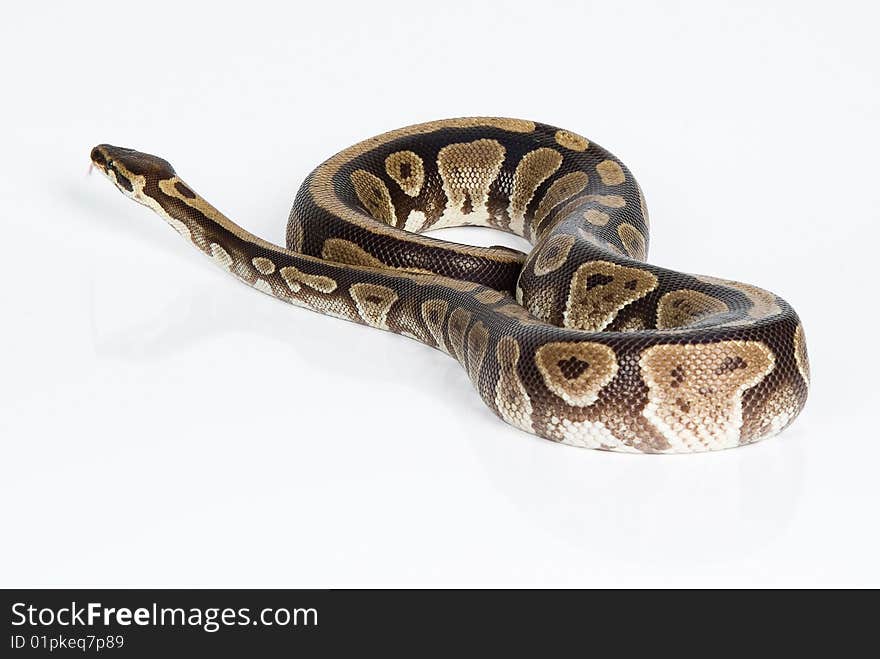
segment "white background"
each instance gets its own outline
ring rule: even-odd
[[[0,327],[0,583],[7,585],[679,585],[880,585],[880,450],[878,378],[878,44],[873,3],[827,3],[444,2],[168,3],[18,3],[0,24],[4,87],[0,181],[2,323]],[[148,210],[125,199],[101,176],[86,177],[90,147],[103,141],[163,155],[205,197],[249,230],[280,244],[293,193],[312,167],[342,148],[385,130],[437,118],[483,114],[532,118],[583,133],[627,162],[645,190],[653,222],[652,263],[755,283],[785,296],[804,319],[813,372],[811,399],[793,428],[765,444],[714,454],[674,457],[618,455],[558,446],[512,429],[490,414],[455,361],[413,341],[294,308],[248,289],[211,265]],[[506,242],[494,232],[458,229],[443,237],[482,244]]]

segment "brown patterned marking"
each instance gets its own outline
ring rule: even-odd
[[[756,341],[725,341],[711,344],[680,344],[657,345],[644,350],[639,361],[641,375],[648,388],[648,402],[641,414],[666,438],[673,452],[719,449],[737,446],[740,441],[740,429],[742,425],[742,392],[759,383],[776,366],[773,352],[764,343]]]
[[[411,233],[419,233],[425,226],[428,221],[427,217],[423,211],[415,209],[410,211],[404,224],[404,230]]]
[[[739,288],[748,294],[752,302],[752,306],[749,311],[749,315],[757,319],[773,316],[782,313],[782,308],[778,305],[775,294],[755,286],[740,283]]]
[[[486,304],[494,304],[504,299],[506,295],[496,290],[488,288],[482,291],[481,291],[474,296],[477,300]]]
[[[616,161],[610,160],[605,160],[596,165],[596,170],[604,185],[618,185],[623,183],[626,179],[625,175],[621,167]]]
[[[362,320],[354,305],[350,304],[347,300],[336,296],[320,296],[304,290],[300,298],[287,296],[283,298],[291,304],[334,317],[351,321],[358,322]]]
[[[782,310],[777,303],[775,294],[755,286],[738,282],[731,281],[724,285],[737,289],[746,295],[751,303],[748,313],[749,317],[755,319],[761,319],[780,314]]]
[[[795,331],[793,340],[794,346],[794,354],[797,367],[805,383],[809,386],[810,380],[810,368],[804,331],[801,323],[799,323]]]
[[[297,252],[302,252],[302,248],[305,235],[303,226],[300,218],[295,216],[291,213],[288,220],[288,224],[286,234],[287,245],[290,250]]]
[[[178,199],[188,206],[194,209],[236,237],[254,247],[261,247],[270,251],[278,250],[278,246],[253,234],[246,231],[198,195],[189,197],[181,193],[177,188],[176,183],[183,182],[176,176],[170,179],[164,179],[158,182],[159,189],[170,197]],[[204,247],[196,240],[202,236],[190,236],[190,230],[184,223],[170,216],[156,199],[147,194],[143,193],[143,187],[146,183],[146,179],[141,175],[134,178],[136,190],[140,195],[139,200],[157,212],[185,237],[191,238],[196,245],[202,248]],[[193,230],[201,234],[202,228],[193,222]],[[294,242],[290,245],[297,250],[301,247]],[[294,229],[298,223],[293,223]]]
[[[557,143],[562,146],[571,150],[581,152],[585,151],[589,146],[589,141],[585,138],[572,132],[564,130],[557,130],[554,137]]]
[[[356,194],[362,205],[373,218],[386,224],[393,225],[395,221],[395,211],[388,188],[383,181],[373,174],[363,169],[353,171],[350,178]]]
[[[364,250],[356,244],[350,241],[334,238],[330,238],[325,241],[322,247],[321,255],[323,259],[339,263],[365,267],[382,268],[386,269],[390,267]]]
[[[758,408],[750,413],[751,418],[746,420],[741,434],[740,443],[747,443],[758,438],[767,438],[780,432],[793,421],[801,407],[801,401],[789,382],[772,390],[758,402]]]
[[[782,311],[777,302],[775,294],[771,292],[752,285],[737,282],[733,282],[736,288],[748,296],[752,304],[749,310],[749,316],[755,319],[760,319],[780,314]]]
[[[175,188],[182,196],[191,199],[195,199],[196,195],[190,188],[181,181],[177,180],[174,184]]]
[[[539,289],[531,295],[527,305],[524,305],[531,314],[537,318],[545,322],[549,322],[556,307],[557,293],[555,287],[547,286]]]
[[[631,224],[624,222],[619,225],[617,229],[618,234],[628,255],[634,259],[644,261],[647,255],[645,239],[641,232]]]
[[[448,324],[448,333],[452,354],[463,366],[465,363],[466,354],[465,349],[465,341],[466,331],[471,319],[471,313],[464,309],[459,307],[452,311],[449,317]]]
[[[447,198],[447,205],[441,218],[434,228],[460,222],[463,216],[467,215],[466,221],[470,223],[485,223],[490,219],[487,207],[489,188],[498,175],[505,157],[505,147],[495,139],[480,139],[472,142],[451,144],[444,147],[438,153],[437,164]]]
[[[552,225],[546,225],[541,228],[542,231],[548,230],[570,216],[574,212],[579,210],[587,204],[586,196],[577,196],[559,207],[553,222]]]
[[[622,266],[606,261],[593,261],[581,265],[573,276],[564,315],[564,326],[589,331],[599,331],[607,327],[614,319],[622,308],[643,297],[656,288],[659,282],[654,274],[646,270]]]
[[[387,320],[388,313],[393,305],[399,298],[398,294],[392,289],[386,286],[363,283],[356,283],[350,287],[349,292],[356,305],[359,315],[368,324],[379,329],[388,329]]]
[[[618,331],[625,332],[640,331],[646,329],[646,325],[645,320],[640,316],[636,315],[627,319],[618,326]]]
[[[535,354],[535,361],[547,388],[569,405],[583,407],[590,405],[597,400],[599,393],[617,374],[618,366],[614,351],[606,345],[590,342],[559,342],[542,345]]]
[[[392,270],[403,273],[411,273],[414,280],[423,283],[416,277],[425,276],[431,278],[434,283],[441,283],[437,281],[439,276],[429,271],[415,268],[403,268],[390,266],[367,252],[355,243],[343,239],[332,238],[325,240],[320,256],[325,260],[362,267]],[[455,280],[443,280],[444,285],[455,286],[447,283]],[[468,282],[464,282],[464,285],[479,286]]]
[[[425,324],[435,341],[438,348],[448,353],[450,353],[443,336],[443,328],[449,304],[446,300],[438,299],[430,299],[423,302],[421,306],[421,312],[423,320]]]
[[[622,197],[614,195],[583,195],[574,198],[566,203],[557,211],[553,225],[567,218],[576,211],[578,211],[588,204],[593,203],[598,203],[606,207],[621,207],[625,206],[625,201]],[[551,226],[543,226],[541,230],[549,229]],[[602,197],[605,203],[599,202],[599,197]],[[602,211],[596,211],[598,214]]]
[[[519,344],[513,336],[503,336],[496,346],[496,356],[500,371],[495,393],[495,403],[501,417],[507,422],[528,432],[533,432],[531,417],[533,410],[528,394],[522,382],[517,369],[520,355],[520,349]]]
[[[553,416],[550,420],[547,430],[547,435],[564,444],[576,447],[634,453],[639,453],[637,449],[614,436],[605,424],[599,420],[572,421],[566,418],[560,418]]]
[[[478,125],[487,125],[499,128],[503,130],[520,133],[527,133],[532,132],[536,129],[534,122],[527,120],[504,118],[485,118],[476,120],[482,122]],[[452,120],[461,122],[469,120]]]
[[[519,235],[524,235],[525,213],[528,205],[531,201],[537,188],[550,176],[558,170],[562,163],[563,158],[559,152],[550,148],[540,148],[526,154],[517,165],[514,176],[508,212],[510,217],[510,230]]]
[[[264,279],[259,278],[254,282],[253,287],[262,292],[267,294],[274,295],[273,289],[270,283]]]
[[[433,336],[432,338],[422,323],[406,316],[401,319],[401,329],[400,334],[414,339],[419,342],[428,346],[434,346]]]
[[[561,176],[552,183],[538,205],[533,222],[533,226],[539,226],[551,211],[558,205],[583,191],[588,183],[588,176],[586,172],[576,171]]]
[[[649,216],[646,203],[641,187],[637,185],[640,207],[642,218],[646,228],[650,228],[650,223]]]
[[[134,194],[136,199],[156,212],[184,238],[191,242],[201,250],[205,250],[204,239],[204,229],[196,222],[192,222],[192,228],[176,217],[172,217],[158,201],[144,191],[147,179],[143,176],[131,174],[135,189]],[[158,186],[162,192],[171,197],[178,198],[188,205],[195,207],[203,205],[209,213],[212,209],[218,217],[220,213],[209,206],[199,197],[189,197],[181,193],[177,187],[177,183],[181,182],[179,178],[175,177],[158,181]],[[237,226],[226,220],[226,222],[234,227],[241,233],[246,233]],[[222,220],[226,218],[216,217],[217,221],[223,226]],[[215,216],[207,215],[214,220]],[[125,169],[120,163],[119,167]]]
[[[280,269],[279,274],[293,293],[298,293],[303,285],[325,294],[332,293],[337,287],[336,281],[329,277],[305,273],[293,266],[288,266]]]
[[[390,154],[385,160],[385,168],[388,175],[398,184],[405,194],[411,197],[417,197],[421,192],[425,179],[425,172],[423,160],[419,155],[411,151],[405,150]]]
[[[229,270],[233,264],[233,260],[229,253],[221,246],[216,243],[211,243],[209,247],[210,256],[215,262],[218,265],[222,268]]]
[[[608,224],[610,217],[607,213],[594,209],[589,209],[583,213],[583,217],[590,223],[597,226],[604,226]]]
[[[256,257],[252,259],[252,263],[255,268],[260,274],[267,275],[272,274],[275,270],[276,266],[270,259],[263,257]]]
[[[624,257],[628,257],[628,256],[623,249],[609,242],[599,239],[591,232],[582,227],[578,227],[578,234],[586,240],[589,240],[599,245],[604,249],[614,254]]]
[[[584,197],[584,201],[594,201],[605,207],[614,208],[620,208],[625,207],[626,203],[625,198],[619,195],[603,195],[595,194],[593,195],[588,195]]]
[[[731,288],[740,292],[748,298],[751,304],[748,313],[748,317],[756,320],[766,318],[782,313],[782,309],[777,302],[775,294],[753,285],[735,281],[700,275],[694,278],[709,284]],[[743,321],[734,321],[729,324],[741,324]]]
[[[689,326],[714,314],[724,313],[730,311],[728,305],[718,298],[694,290],[684,289],[666,293],[660,300],[657,307],[657,316],[656,325],[657,329],[669,329]]]
[[[470,281],[453,279],[425,271],[420,271],[415,269],[405,271],[412,274],[405,275],[407,279],[419,285],[434,286],[443,286],[461,292],[468,293],[480,288],[479,284]]]
[[[163,210],[160,214],[168,223],[173,228],[185,239],[192,242],[198,247],[199,243],[196,238],[193,237],[189,227],[181,221],[167,214]],[[156,207],[162,208],[155,200],[150,205],[152,208],[154,203]],[[202,229],[196,225],[198,231]]]
[[[183,194],[178,186],[183,185],[187,190],[192,191],[178,176],[173,176],[175,177],[163,179],[158,183],[159,189],[170,197],[175,197],[184,201],[195,199],[199,196],[195,194],[191,196]]]
[[[521,133],[529,133],[535,130],[534,122],[515,119],[491,117],[468,117],[435,121],[397,129],[363,141],[338,153],[319,166],[311,178],[308,191],[315,203],[322,209],[354,225],[368,228],[378,235],[399,238],[399,229],[367,221],[360,212],[349,207],[348,203],[335,192],[335,178],[341,169],[357,158],[401,138],[413,138],[446,129],[490,127]],[[445,248],[458,253],[477,254],[486,259],[504,263],[511,263],[509,253],[446,243]],[[436,239],[413,235],[407,239],[414,244],[437,248]]]
[[[487,349],[489,336],[487,328],[482,321],[477,321],[472,326],[467,336],[467,352],[468,374],[473,384],[479,388],[479,383],[480,373]]]
[[[556,234],[548,239],[534,263],[534,272],[536,276],[542,276],[554,271],[561,267],[566,261],[573,246],[575,241],[575,237],[568,234]]]
[[[533,324],[542,323],[541,320],[531,315],[527,309],[520,305],[511,303],[500,307],[495,310],[499,313],[509,318],[525,324]]]

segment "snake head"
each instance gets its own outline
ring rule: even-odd
[[[165,160],[156,156],[123,147],[118,147],[106,144],[102,144],[93,148],[90,155],[92,165],[100,170],[106,176],[127,196],[144,203],[143,194],[144,188],[151,184],[155,185],[158,181],[171,178],[176,175],[172,166]]]

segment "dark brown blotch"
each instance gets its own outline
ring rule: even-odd
[[[747,367],[747,362],[739,356],[734,356],[732,357],[726,357],[724,360],[715,370],[715,375],[721,375],[727,372],[732,372],[738,369],[743,369]]]
[[[193,199],[197,196],[193,191],[184,184],[178,181],[174,186],[177,191],[183,196],[189,199]]]
[[[473,202],[469,193],[466,190],[463,194],[464,196],[464,200],[461,211],[465,215],[472,213],[474,209]]]
[[[579,359],[572,355],[568,359],[560,360],[557,364],[562,374],[566,379],[571,380],[576,379],[589,369],[590,365],[588,362]]]
[[[125,176],[114,166],[112,162],[109,162],[107,165],[108,171],[112,171],[117,182],[120,186],[129,192],[133,192],[133,186],[129,179]]]
[[[672,388],[677,388],[684,382],[685,376],[684,370],[681,366],[677,366],[671,370],[669,374],[673,379],[670,384]]]
[[[596,287],[606,285],[614,281],[614,277],[601,273],[596,273],[589,275],[585,282],[585,289],[590,290]]]

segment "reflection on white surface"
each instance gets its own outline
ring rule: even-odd
[[[543,528],[575,550],[588,551],[593,558],[648,565],[658,568],[720,564],[763,547],[785,533],[798,504],[803,478],[802,448],[790,440],[778,447],[758,445],[722,455],[694,456],[604,456],[605,464],[577,456],[562,460],[542,455],[544,446],[533,446],[524,451],[493,451],[483,437],[472,437],[472,448],[479,455],[486,474],[523,517],[523,525]]]

